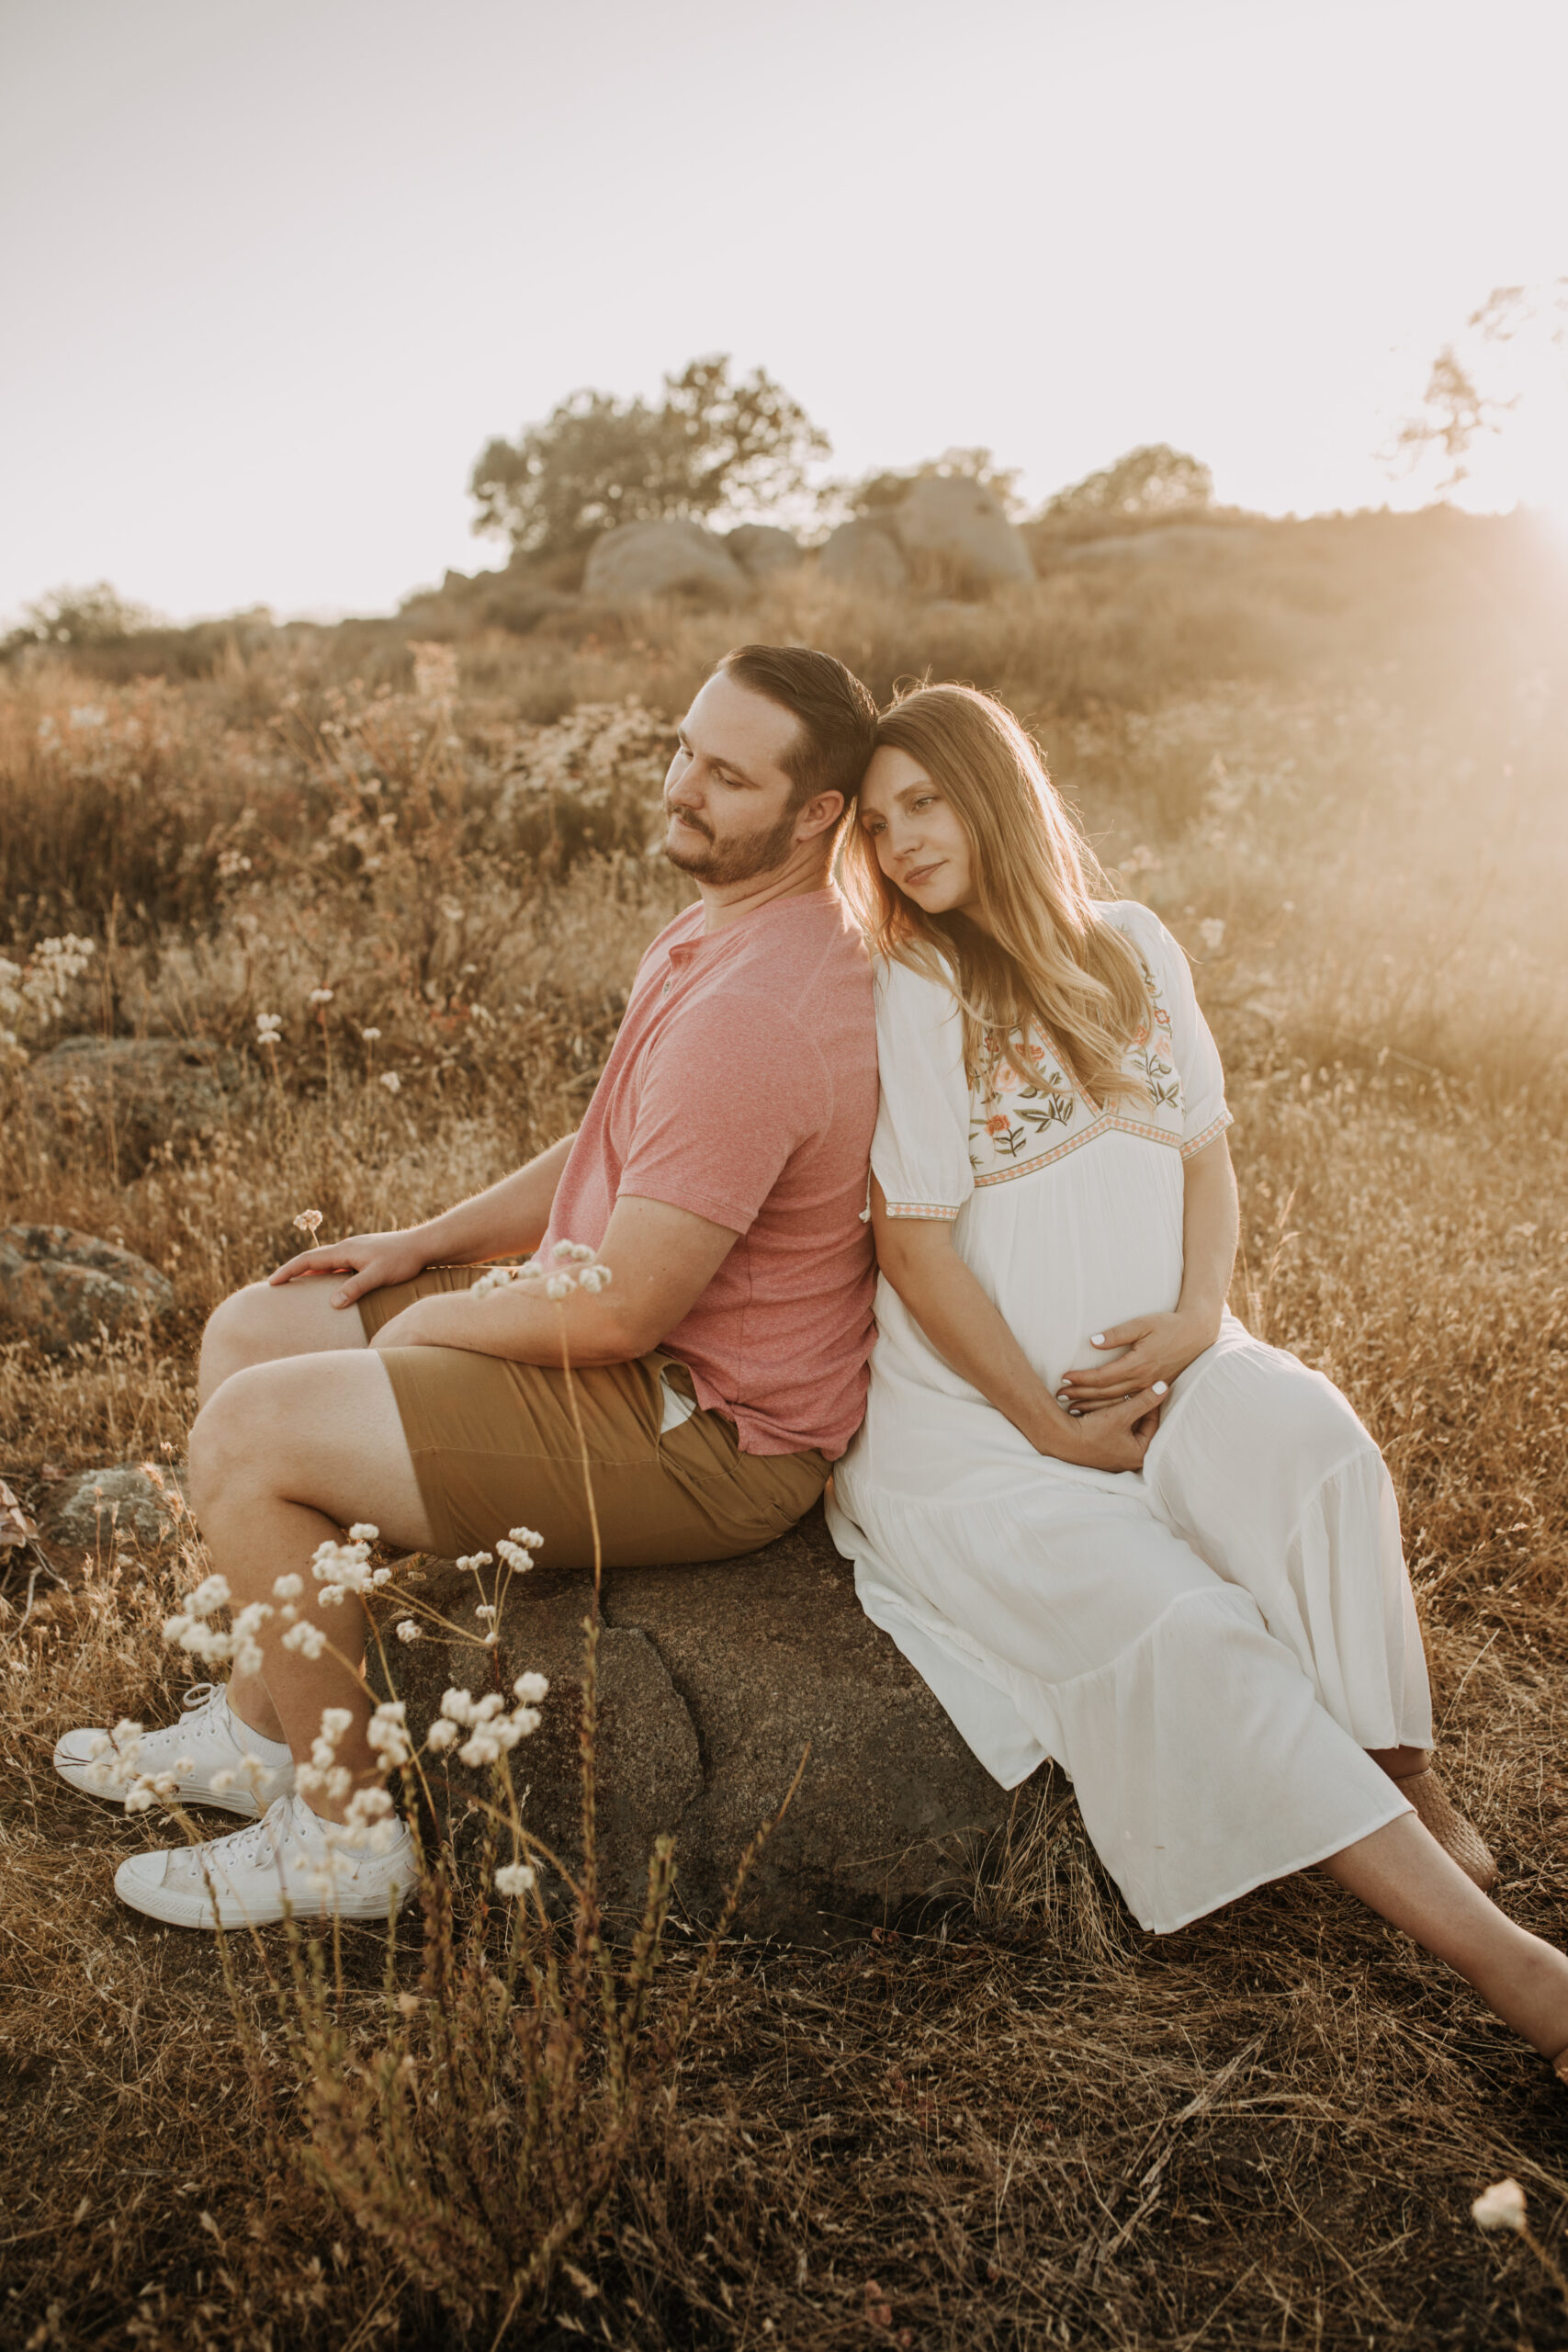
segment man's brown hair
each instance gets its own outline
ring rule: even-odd
[[[795,786],[790,807],[796,810],[821,792],[839,791],[848,803],[857,791],[874,748],[878,713],[870,691],[837,658],[807,647],[748,644],[729,651],[716,666],[717,672],[789,711],[797,721],[799,739],[781,763]]]

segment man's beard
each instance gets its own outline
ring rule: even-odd
[[[716,845],[706,825],[682,819],[678,831],[672,815],[663,853],[671,864],[697,881],[720,886],[745,882],[783,866],[792,845],[797,812],[791,810],[772,826],[729,841],[721,848]],[[688,849],[681,836],[695,831],[699,842]]]

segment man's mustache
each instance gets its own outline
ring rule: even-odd
[[[682,820],[711,842],[714,838],[713,829],[705,821],[685,810],[677,810],[674,804],[665,801],[667,821],[672,822],[678,813]]]

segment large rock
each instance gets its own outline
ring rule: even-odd
[[[823,576],[851,589],[877,594],[896,594],[908,584],[909,571],[896,537],[880,525],[861,518],[842,524],[832,532],[820,551],[819,567]]]
[[[1032,567],[1026,543],[993,495],[976,481],[960,476],[931,476],[916,480],[888,518],[916,579],[946,590],[982,590],[1032,578]]]
[[[862,1611],[818,1508],[793,1532],[749,1557],[703,1566],[606,1570],[599,1651],[600,1841],[608,1907],[624,1922],[640,1911],[650,1840],[662,1830],[677,1837],[677,1901],[698,1920],[716,1916],[747,1843],[775,1813],[809,1747],[801,1786],[750,1878],[739,1924],[749,1931],[819,1943],[892,1919],[968,1883],[981,1848],[1005,1823],[1010,1799],[976,1761],[919,1677]],[[539,1566],[511,1589],[499,1647],[427,1637],[407,1646],[389,1635],[400,1608],[395,1585],[380,1608],[386,1669],[421,1736],[447,1686],[506,1690],[525,1668],[550,1677],[541,1731],[513,1753],[514,1779],[528,1789],[525,1818],[535,1834],[569,1860],[577,1851],[582,1623],[592,1600],[590,1577]],[[425,1562],[400,1572],[460,1623],[475,1623],[476,1585],[449,1564]],[[454,1826],[486,1780],[455,1765],[433,1776],[438,1804]]]
[[[742,525],[729,531],[723,539],[723,546],[751,581],[761,580],[776,571],[800,565],[805,552],[788,530],[763,525]]]
[[[47,1544],[106,1554],[113,1550],[115,1536],[130,1536],[141,1549],[152,1550],[172,1544],[177,1530],[177,1497],[183,1493],[183,1478],[172,1466],[160,1468],[162,1485],[142,1467],[118,1465],[74,1474],[51,1490],[39,1514],[40,1533]]]
[[[744,594],[747,577],[718,537],[689,519],[630,524],[612,530],[596,540],[588,558],[583,582],[583,594],[615,603],[682,591],[694,591],[728,600]]]
[[[122,1175],[137,1173],[160,1145],[208,1135],[220,1128],[232,1116],[239,1066],[212,1041],[201,1039],[132,1039],[78,1036],[66,1039],[23,1072],[24,1095],[33,1114],[70,1132],[94,1132],[110,1142]]]
[[[30,1334],[44,1352],[61,1353],[75,1343],[91,1343],[103,1327],[112,1335],[149,1324],[170,1310],[175,1301],[171,1284],[162,1273],[129,1250],[61,1226],[14,1226],[0,1230],[0,1319]]]

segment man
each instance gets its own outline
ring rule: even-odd
[[[872,751],[876,710],[868,691],[835,659],[806,649],[746,646],[726,657],[690,706],[665,785],[666,855],[696,884],[699,900],[667,927],[643,958],[618,1037],[581,1128],[483,1193],[420,1227],[312,1249],[218,1307],[205,1334],[189,1468],[194,1511],[235,1607],[271,1600],[280,1574],[303,1580],[292,1626],[276,1612],[259,1635],[263,1662],[143,1742],[137,1768],[175,1774],[181,1800],[259,1814],[241,1768],[258,1757],[276,1800],[259,1825],[195,1849],[141,1854],[122,1864],[116,1888],[133,1907],[177,1925],[212,1926],[212,1886],[223,1924],[317,1905],[329,1877],[344,1915],[378,1916],[413,1880],[410,1841],[344,1843],[344,1802],[293,1785],[331,1707],[343,1710],[339,1788],[374,1784],[368,1702],[339,1658],[298,1627],[312,1622],[344,1657],[360,1655],[364,1618],[352,1596],[323,1612],[310,1567],[320,1544],[365,1521],[395,1545],[453,1555],[493,1548],[515,1523],[540,1531],[546,1561],[579,1565],[592,1557],[582,1470],[560,1362],[570,1349],[606,1560],[626,1565],[725,1557],[764,1544],[808,1510],[862,1417],[872,1335],[873,1256],[863,1212],[878,1086],[869,959],[829,873],[835,836]],[[548,1263],[562,1241],[592,1247],[612,1277],[552,1302],[533,1283],[470,1291],[486,1261],[536,1252]],[[94,1786],[94,1734],[62,1738],[55,1762],[74,1786]],[[324,1822],[341,1825],[330,1871]]]

